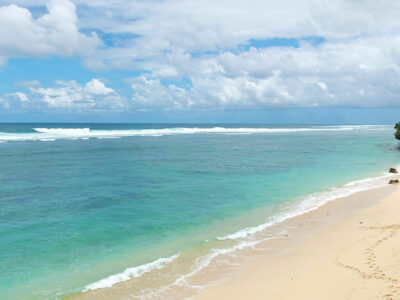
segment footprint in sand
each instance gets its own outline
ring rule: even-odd
[[[360,242],[380,237],[381,238],[371,244],[363,252],[366,256],[364,265],[368,271],[363,271],[362,268],[342,263],[338,260],[335,261],[339,266],[359,274],[359,276],[365,279],[372,279],[381,280],[387,283],[387,289],[382,298],[386,300],[391,300],[400,299],[400,289],[399,280],[393,276],[388,275],[383,268],[383,266],[378,265],[377,258],[378,256],[376,252],[379,247],[386,241],[395,237],[400,232],[400,224],[391,224],[393,225],[379,226],[364,226],[360,229],[371,231],[379,230],[379,232],[375,235],[364,238],[346,248],[350,248]]]

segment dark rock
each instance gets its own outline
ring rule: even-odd
[[[390,168],[389,171],[389,173],[398,173],[397,169],[393,168]]]
[[[398,184],[399,182],[399,180],[397,179],[392,179],[394,180],[390,180],[389,183],[390,184]]]

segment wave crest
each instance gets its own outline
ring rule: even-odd
[[[152,262],[134,267],[128,268],[124,271],[120,273],[112,275],[93,283],[86,286],[83,291],[85,292],[91,290],[93,290],[110,287],[120,282],[126,281],[135,278],[139,277],[144,274],[152,271],[158,269],[162,268],[176,259],[180,255],[175,255],[165,258],[160,258]]]
[[[368,190],[382,187],[387,185],[387,180],[396,175],[384,173],[385,175],[353,181],[339,187],[334,187],[327,191],[312,194],[300,200],[293,206],[289,208],[285,208],[282,212],[277,214],[270,218],[264,223],[257,226],[245,228],[231,234],[225,236],[217,237],[218,240],[240,240],[254,235],[278,223],[280,223],[289,219],[314,210],[331,201],[341,198],[347,197],[356,193]]]
[[[85,133],[85,134],[90,132],[90,128],[33,128],[34,131],[42,133],[64,134],[76,134]]]
[[[276,128],[260,127],[256,128],[252,127],[212,127],[208,128],[194,127],[183,127],[152,129],[131,129],[117,130],[113,129],[101,130],[92,130],[89,128],[33,128],[34,133],[8,133],[0,132],[0,141],[40,141],[45,139],[46,141],[62,139],[78,139],[101,138],[115,138],[141,136],[158,137],[168,135],[201,134],[279,134],[309,132],[328,132],[341,131],[364,130],[381,130],[391,128],[391,126],[373,125],[339,125],[337,126],[319,126],[291,128]]]

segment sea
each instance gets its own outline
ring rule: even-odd
[[[164,291],[179,287],[188,290],[202,288],[191,283],[191,278],[214,263],[230,263],[223,256],[275,237],[266,233],[272,225],[317,208],[326,202],[358,192],[387,185],[388,168],[398,166],[400,159],[400,143],[394,139],[393,125],[329,125],[157,124],[27,124],[0,124],[0,299],[55,299],[112,288],[132,281],[131,298],[154,298]]]

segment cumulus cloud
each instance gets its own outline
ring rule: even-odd
[[[93,79],[85,85],[85,88],[84,88],[87,93],[95,95],[101,95],[116,94],[116,93],[113,89],[106,87],[104,83],[98,79]]]
[[[35,19],[29,10],[14,4],[0,7],[0,62],[5,60],[9,57],[19,57],[59,55],[90,54],[101,43],[95,33],[88,35],[83,34],[79,31],[75,5],[71,2],[67,0],[51,0],[46,6],[48,12],[40,17]]]
[[[131,87],[133,90],[133,95],[132,100],[135,107],[139,109],[151,109],[155,108],[174,109],[183,109],[190,108],[192,104],[191,99],[192,95],[184,89],[172,84],[166,86],[161,83],[160,79],[156,78],[150,78],[146,76],[141,76],[127,80],[131,83]]]
[[[56,81],[57,87],[45,88],[41,87],[37,88],[30,87],[30,91],[33,97],[40,103],[48,107],[58,109],[98,110],[118,110],[124,107],[124,103],[123,98],[116,93],[113,89],[106,87],[104,83],[98,79],[93,79],[83,86],[74,81],[70,81],[66,82],[62,81]]]
[[[90,4],[98,10],[108,10],[107,20],[95,20],[90,17],[90,10],[86,10],[86,26],[92,22],[105,31],[124,34],[129,33],[137,35],[134,39],[127,41],[123,46],[107,49],[98,57],[86,62],[93,67],[145,70],[148,72],[131,80],[133,107],[143,108],[166,109],[267,107],[322,106],[399,106],[400,44],[400,19],[395,16],[400,4],[394,1],[317,1],[311,0],[295,1],[291,0],[271,1],[252,0],[245,3],[241,1],[180,1],[172,0],[152,2],[131,1],[121,10],[114,0],[111,6],[102,1]],[[248,48],[240,51],[240,45],[249,44],[251,40],[279,37],[300,39],[309,36],[321,36],[324,40],[320,46],[302,41],[299,48],[290,47]],[[188,89],[172,84],[163,84],[164,79],[178,80],[182,78],[189,78],[192,84]]]
[[[70,110],[77,111],[92,111],[115,110],[120,110],[126,107],[126,100],[113,89],[106,86],[101,80],[95,78],[83,85],[73,81],[57,81],[54,87],[28,86],[28,93],[19,92],[4,94],[1,98],[4,107],[8,109],[12,108],[25,107],[29,102],[30,108],[37,109],[48,109],[68,111]]]
[[[56,87],[44,88],[39,85],[29,86],[28,99],[45,107],[87,109],[114,109],[119,107],[139,109],[177,109],[289,107],[338,106],[375,107],[400,105],[400,20],[397,16],[400,6],[399,1],[345,0],[288,0],[276,1],[250,0],[245,2],[237,0],[205,1],[187,0],[142,1],[102,0],[83,1],[52,0],[48,4],[43,0],[19,0],[19,7],[10,0],[3,0],[10,4],[0,8],[0,63],[10,56],[73,55],[81,55],[85,66],[94,70],[123,69],[133,70],[142,74],[127,80],[133,94],[125,103],[118,94],[97,78],[82,86],[74,82],[58,82]],[[299,47],[252,47],[252,40],[272,38],[299,39]],[[99,47],[100,41],[96,34],[84,35],[79,29],[93,29],[121,40],[115,44]],[[35,19],[26,7],[46,3],[47,13]],[[307,41],[306,37],[321,37],[322,43],[317,45]],[[191,84],[183,87],[176,82],[187,79]]]
[[[26,94],[21,92],[14,92],[16,93],[12,93],[11,96],[13,96],[17,99],[22,102],[29,102],[29,100]]]
[[[6,110],[17,109],[22,109],[29,108],[30,100],[26,94],[22,92],[14,92],[12,93],[8,93],[1,95],[0,96],[0,107],[1,107]]]
[[[335,1],[313,0],[293,0],[271,1],[253,0],[245,1],[225,0],[217,1],[205,0],[200,2],[194,0],[138,1],[123,2],[115,0],[108,4],[103,1],[92,1],[84,5],[93,9],[84,9],[85,18],[81,22],[89,28],[95,27],[114,34],[134,34],[135,38],[126,41],[123,47],[114,47],[102,53],[102,59],[96,59],[97,65],[104,64],[112,68],[130,67],[136,69],[138,60],[148,59],[153,66],[155,61],[164,63],[169,53],[182,51],[187,53],[235,49],[238,45],[247,43],[252,39],[261,39],[277,37],[292,38],[300,38],[310,36],[322,36],[328,41],[346,40],[361,36],[372,37],[387,35],[397,35],[400,28],[400,21],[396,14],[400,8],[400,3],[386,0],[377,2],[369,0],[358,1],[342,0]],[[100,19],[95,17],[100,12],[104,12],[105,18]],[[94,64],[93,60],[88,60],[87,65]]]
[[[400,37],[359,38],[346,42],[333,42],[315,46],[308,45],[298,48],[288,48],[274,47],[259,49],[251,48],[247,51],[236,53],[228,51],[213,56],[196,58],[192,57],[182,65],[192,70],[181,72],[191,80],[191,87],[182,91],[172,84],[166,85],[161,84],[163,76],[157,71],[134,79],[132,86],[134,93],[133,101],[139,106],[169,109],[173,107],[182,109],[197,108],[238,108],[340,106],[370,107],[389,106],[400,106],[400,83]],[[179,70],[179,64],[174,64],[175,68]]]

